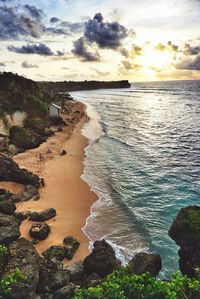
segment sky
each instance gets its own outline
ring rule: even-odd
[[[10,71],[37,81],[90,80],[119,80],[126,79],[132,82],[141,81],[180,80],[187,80],[200,79],[200,0],[80,0],[28,0],[0,0],[0,71]]]

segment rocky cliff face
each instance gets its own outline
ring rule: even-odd
[[[195,276],[195,268],[200,268],[200,206],[187,206],[189,207],[182,208],[178,214],[171,227],[169,231],[169,235],[176,243],[180,247],[179,254],[180,260],[179,258],[179,263],[180,269],[182,273],[192,277]]]

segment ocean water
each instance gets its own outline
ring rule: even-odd
[[[163,263],[162,275],[169,277],[178,267],[178,248],[168,235],[168,231],[174,219],[181,207],[194,204],[200,204],[200,81],[177,81],[168,82],[133,83],[131,89],[119,89],[84,91],[71,93],[73,97],[82,101],[87,104],[87,110],[90,120],[84,128],[82,133],[91,141],[86,150],[85,170],[82,177],[98,195],[99,199],[91,208],[91,213],[83,230],[92,243],[96,239],[105,238],[114,247],[119,258],[125,263],[139,251],[160,253]]]

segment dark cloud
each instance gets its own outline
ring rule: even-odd
[[[132,69],[132,63],[131,65],[130,61],[126,60],[123,60],[122,63],[125,68],[125,69],[129,70]]]
[[[115,49],[119,48],[121,45],[122,40],[128,36],[128,30],[122,25],[117,22],[104,22],[104,19],[101,13],[97,13],[94,17],[94,18],[86,22],[85,26],[84,37],[91,42],[93,42],[97,43],[100,48],[104,48]]]
[[[173,51],[176,52],[178,52],[179,48],[176,44],[175,46],[170,40],[168,43],[169,48]]]
[[[170,50],[174,52],[178,52],[179,48],[176,44],[175,46],[171,41],[168,41],[168,43],[166,45],[161,43],[157,44],[154,48],[155,50],[162,51]]]
[[[6,66],[5,63],[1,62],[0,63],[0,67],[5,67]]]
[[[46,27],[48,28],[45,28],[45,32],[48,33],[58,35],[67,35],[69,34],[67,30],[63,28],[50,27]]]
[[[86,23],[80,22],[75,22],[75,23],[64,21],[66,22],[61,22],[60,25],[63,29],[64,28],[68,29],[69,32],[74,33],[78,33],[83,31],[85,24]]]
[[[52,17],[50,20],[51,23],[56,23],[60,21],[59,18],[55,17]]]
[[[17,39],[20,35],[27,36],[31,36],[35,38],[39,38],[42,35],[43,31],[43,26],[41,22],[38,18],[32,16],[29,10],[23,6],[20,5],[16,6],[8,6],[2,5],[4,6],[0,6],[0,39],[3,40],[12,38],[13,39]]]
[[[196,55],[200,53],[200,46],[191,46],[190,44],[186,43],[184,47],[184,50],[183,51],[185,55]]]
[[[136,45],[133,45],[132,50],[134,55],[135,54],[137,56],[139,56],[143,54],[143,48]]]
[[[25,61],[20,65],[24,68],[38,68],[38,65],[34,64],[30,64],[26,61]]]
[[[79,57],[81,57],[83,61],[100,61],[100,56],[98,52],[96,51],[91,52],[90,45],[88,45],[86,40],[85,40],[83,36],[76,41],[74,43],[74,48],[72,49],[72,53]]]
[[[123,56],[127,58],[128,58],[130,54],[128,50],[124,48],[121,48],[120,51]]]
[[[43,15],[43,11],[42,10],[35,7],[36,6],[28,5],[28,4],[24,6],[25,8],[30,14],[33,18],[37,19],[41,19]]]
[[[193,59],[185,59],[182,61],[176,64],[176,68],[179,69],[194,70],[195,70],[199,71],[200,69],[200,54],[199,54]]]
[[[20,47],[10,46],[7,47],[8,50],[16,53],[25,54],[35,54],[47,56],[61,56],[65,54],[59,50],[57,53],[52,52],[52,51],[49,47],[44,44],[38,44],[40,45],[34,44],[28,44],[28,45]]]

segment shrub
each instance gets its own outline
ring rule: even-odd
[[[123,268],[119,270],[114,272],[107,277],[106,281],[96,287],[92,287],[87,289],[83,289],[77,290],[73,298],[74,299],[131,299],[200,299],[200,276],[198,275],[196,279],[183,276],[178,272],[174,274],[171,281],[162,281],[150,276],[151,274],[147,273],[140,275],[132,275],[128,274],[128,268]]]
[[[19,269],[16,269],[14,272],[8,275],[7,275],[0,280],[0,295],[5,295],[10,293],[11,292],[11,288],[13,284],[17,283],[25,279],[26,278]]]

